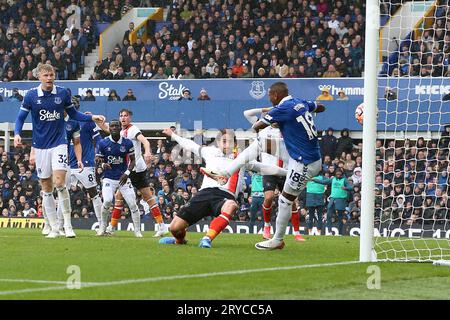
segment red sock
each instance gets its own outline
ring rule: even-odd
[[[116,202],[112,211],[111,224],[113,227],[117,227],[118,221],[120,219],[123,208],[123,201],[116,201]]]
[[[161,212],[159,207],[157,203],[156,203],[152,205],[148,204],[150,205],[150,209],[151,213],[155,220],[158,224],[163,222],[163,220]],[[149,203],[150,201],[150,200],[146,202]]]
[[[296,211],[292,211],[291,224],[292,222],[293,230],[297,232],[299,231],[300,218],[299,220],[299,213],[297,209]]]
[[[223,212],[220,215],[211,221],[209,229],[206,235],[207,236],[212,240],[225,229],[232,217],[230,214]]]
[[[262,208],[264,218],[264,222],[266,223],[270,223],[271,219],[271,217],[272,207],[266,208],[263,203]]]

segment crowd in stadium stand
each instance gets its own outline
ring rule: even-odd
[[[450,176],[450,165],[448,160],[450,141],[450,124],[443,131],[439,140],[425,141],[422,137],[415,141],[405,140],[377,140],[376,192],[376,221],[392,218],[395,223],[411,224],[415,222],[434,223],[443,223],[450,218]],[[164,213],[165,221],[169,222],[182,206],[200,189],[203,177],[199,172],[199,164],[185,164],[173,161],[171,150],[175,143],[160,139],[156,143],[152,142],[153,162],[149,167],[151,185],[155,190],[160,208]],[[38,217],[42,215],[40,191],[35,167],[29,163],[29,147],[8,153],[0,147],[1,158],[0,169],[0,209],[2,217]],[[362,161],[362,142],[349,137],[349,130],[343,129],[338,138],[331,127],[322,132],[320,143],[323,160],[322,177],[333,178],[340,169],[352,187],[345,202],[344,222],[359,222],[361,205]],[[93,208],[88,194],[79,186],[72,186],[70,190],[73,218],[94,218]],[[240,208],[234,219],[248,222],[251,199],[251,176],[247,174],[247,187],[239,199]],[[325,222],[331,187],[327,187],[323,195],[323,206],[320,218]],[[304,222],[308,215],[304,193],[296,200],[301,210],[301,218]],[[144,221],[152,219],[147,207],[138,201]],[[274,201],[274,212],[271,218],[276,219],[277,201]],[[97,180],[101,179],[102,169],[97,167]],[[122,218],[129,218],[129,209],[123,212]],[[262,212],[258,211],[257,221],[262,221]]]
[[[282,77],[280,78],[341,77],[361,76],[364,54],[364,4],[354,0],[327,1],[301,0],[279,1],[235,0],[209,1],[201,0],[171,1],[166,23],[146,40],[138,38],[135,43],[130,44],[129,37],[130,30],[125,33],[122,42],[102,61],[98,61],[92,79],[165,79]],[[51,63],[57,68],[57,79],[75,79],[84,63],[84,56],[98,44],[97,23],[111,23],[118,20],[131,7],[154,5],[167,5],[166,1],[140,1],[126,0],[96,1],[58,0],[45,2],[41,1],[21,0],[12,1],[0,0],[0,77],[3,81],[34,80],[36,75],[33,71],[39,63]],[[81,12],[81,19],[79,25],[71,17],[73,12]],[[134,22],[129,29],[134,29]]]

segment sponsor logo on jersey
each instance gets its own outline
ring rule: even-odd
[[[261,99],[266,95],[266,91],[264,85],[265,85],[263,81],[252,81],[251,86],[251,88],[249,92],[250,96],[255,99]]]
[[[177,88],[171,83],[165,82],[161,82],[158,87],[159,88],[159,92],[158,97],[160,99],[177,100],[182,94],[183,90],[187,88],[182,84],[180,83]]]
[[[110,155],[107,159],[109,165],[110,164],[116,165],[124,163],[124,161],[123,157]]]
[[[38,118],[42,121],[55,121],[60,119],[61,117],[61,113],[60,113],[55,110],[52,112],[51,112],[47,110],[43,109],[39,111],[39,113],[40,117]]]

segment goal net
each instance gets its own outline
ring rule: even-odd
[[[450,169],[449,154],[450,132],[450,101],[450,75],[447,55],[450,51],[450,10],[446,1],[428,1],[380,0],[380,13],[378,81],[378,107],[375,166],[375,218],[374,249],[378,260],[397,261],[421,261],[450,260]]]

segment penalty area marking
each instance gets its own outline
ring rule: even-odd
[[[177,280],[186,279],[205,278],[218,276],[237,275],[260,272],[282,271],[289,270],[306,269],[313,268],[328,267],[348,265],[362,263],[358,261],[343,261],[345,262],[340,262],[317,264],[290,266],[266,268],[237,270],[229,271],[194,274],[155,277],[136,279],[132,279],[107,282],[91,282],[81,283],[81,288],[87,288],[96,287],[124,285],[138,283],[146,283]],[[68,289],[66,282],[62,281],[32,280],[24,279],[0,279],[0,282],[13,282],[26,283],[49,284],[59,284],[59,286],[36,288],[31,288],[16,290],[0,291],[0,296],[19,294],[60,290]]]

